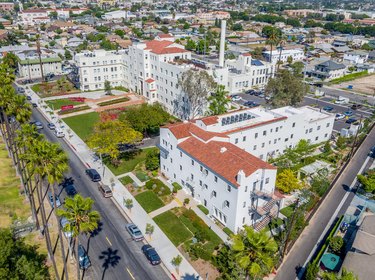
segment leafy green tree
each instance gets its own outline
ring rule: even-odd
[[[117,29],[116,31],[115,29],[115,34],[121,37],[122,38],[124,38],[125,34],[125,31],[121,29]]]
[[[145,165],[147,170],[153,171],[158,169],[160,165],[160,161],[159,158],[160,154],[159,150],[155,150],[157,149],[149,151],[148,152],[146,156]]]
[[[289,193],[293,191],[301,188],[302,186],[299,182],[299,181],[294,174],[292,170],[288,169],[286,169],[282,171],[277,175],[276,184],[277,188],[281,191],[285,193]]]
[[[319,266],[314,263],[309,263],[306,270],[306,274],[305,276],[306,280],[316,280],[317,276],[319,272]]]
[[[72,232],[75,244],[75,249],[77,268],[77,280],[81,279],[80,278],[80,270],[78,258],[78,239],[79,235],[83,234],[87,234],[97,229],[100,218],[99,211],[92,211],[92,205],[94,204],[94,200],[90,198],[83,198],[80,194],[76,194],[73,198],[69,197],[65,198],[65,209],[58,209],[57,214],[61,217],[66,218],[68,222],[65,226],[63,230],[67,232]]]
[[[208,41],[203,39],[201,39],[197,42],[196,47],[196,52],[199,54],[204,54],[208,55],[210,53],[210,49],[209,47],[210,45]]]
[[[269,273],[274,266],[274,255],[278,250],[277,244],[273,238],[268,236],[265,231],[257,232],[251,227],[245,225],[242,231],[232,237],[232,249],[235,253],[235,258],[238,265],[245,270],[246,276],[250,276],[253,279],[261,278]]]
[[[347,143],[347,141],[345,137],[341,136],[339,136],[336,141],[336,145],[339,150],[340,148],[340,150],[345,148]]]
[[[328,176],[316,175],[312,178],[310,185],[311,185],[311,191],[312,191],[317,195],[320,197],[321,197],[325,194],[328,189],[330,185],[330,182],[327,177]]]
[[[195,41],[189,38],[190,39],[187,39],[185,47],[187,50],[191,50],[191,51],[196,49],[197,46],[196,45]]]
[[[257,59],[262,59],[263,57],[263,52],[262,48],[258,47],[257,47],[253,49],[254,50],[250,52],[252,56],[252,58]]]
[[[235,31],[242,31],[243,29],[243,28],[242,24],[238,23],[236,23],[232,25],[232,30]]]
[[[287,59],[287,63],[290,65],[291,65],[293,61],[293,57],[291,56],[290,55]]]
[[[183,25],[183,29],[186,30],[190,28],[190,24],[187,22],[186,21]]]
[[[123,202],[125,207],[126,207],[130,212],[133,207],[134,206],[133,201],[131,198],[126,199],[124,198]]]
[[[181,117],[185,119],[195,118],[200,115],[204,115],[203,111],[207,104],[207,96],[216,88],[216,83],[211,75],[209,75],[206,71],[202,70],[194,70],[190,69],[182,74],[179,80],[178,84],[181,88],[185,94],[183,102],[179,102],[175,103],[175,112],[180,114]]]
[[[64,56],[66,60],[71,60],[73,58],[71,52],[70,51],[66,49],[64,53]]]
[[[164,25],[165,26],[160,27],[160,29],[164,34],[168,34],[169,32],[169,31],[168,27]]]
[[[171,262],[172,264],[176,269],[177,274],[179,274],[179,267],[181,264],[183,259],[182,258],[180,255],[177,255],[177,256],[173,258]]]
[[[104,90],[107,96],[108,95],[112,95],[112,90],[111,92],[112,88],[111,83],[107,80],[105,80],[104,85]]]
[[[217,88],[215,93],[211,94],[212,95],[208,97],[209,106],[209,110],[208,114],[211,115],[218,115],[226,113],[228,104],[229,104],[228,93],[223,85],[219,85]]]
[[[302,101],[304,96],[308,91],[308,85],[304,83],[302,79],[293,75],[294,74],[285,69],[281,69],[278,73],[275,78],[271,78],[268,83],[265,90],[265,95],[270,97],[270,101],[271,105],[275,107],[290,106],[295,106]]]
[[[332,251],[336,254],[340,254],[342,249],[344,245],[344,241],[342,237],[340,236],[333,236],[329,241],[329,246]]]
[[[361,175],[357,175],[358,180],[362,185],[365,191],[369,193],[371,193],[375,192],[375,169],[370,169],[372,170],[368,170],[365,175],[359,174]]]
[[[151,237],[154,231],[154,226],[151,224],[147,223],[146,226],[145,233],[148,234],[150,239],[151,239]]]
[[[119,119],[123,122],[128,123],[137,131],[143,134],[149,133],[153,133],[158,131],[160,126],[166,124],[170,118],[170,115],[164,110],[160,104],[155,104],[151,105],[147,104],[143,104],[140,106],[132,107],[125,111],[121,114]]]
[[[24,239],[20,238],[18,239],[14,238],[12,232],[8,229],[0,229],[0,279],[13,279],[36,280],[44,280],[51,279],[46,264],[46,256],[37,252],[37,246],[32,246],[27,244]]]
[[[20,60],[18,56],[11,52],[9,52],[3,57],[2,62],[9,66],[11,68],[15,70],[16,70],[17,67]]]
[[[136,142],[141,140],[143,136],[139,132],[134,130],[128,123],[122,122],[118,120],[109,120],[102,122],[98,122],[94,125],[93,132],[90,136],[88,140],[88,146],[93,149],[95,149],[100,154],[108,154],[112,160],[117,160],[120,153],[119,148],[119,144],[127,144]]]
[[[290,65],[291,69],[292,68],[294,76],[301,78],[303,78],[303,71],[305,66],[302,61],[297,61]]]

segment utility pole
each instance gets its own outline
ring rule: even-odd
[[[349,161],[352,157],[354,152],[354,150],[356,143],[359,132],[361,128],[360,125],[361,127],[362,122],[363,114],[361,114],[357,130],[355,136],[355,137],[352,144],[351,150],[349,156]]]
[[[42,82],[44,82],[45,81],[44,76],[43,69],[43,65],[41,55],[40,39],[40,35],[38,33],[37,35],[37,42],[36,40],[37,47],[37,51],[39,59],[40,70],[41,72]]]
[[[296,206],[294,210],[293,215],[291,219],[289,228],[288,229],[287,235],[286,235],[284,243],[281,254],[281,259],[282,261],[284,257],[290,240],[290,236],[292,229],[293,228],[296,216],[299,206],[300,198],[297,198],[296,202]]]

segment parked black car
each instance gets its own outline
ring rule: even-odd
[[[80,269],[86,269],[91,266],[91,262],[88,256],[84,247],[80,244],[78,246],[78,257]]]
[[[161,260],[158,254],[155,249],[150,245],[147,244],[142,246],[142,251],[146,257],[152,265],[157,265],[161,263]]]
[[[94,169],[88,169],[87,168],[86,173],[90,178],[93,182],[97,182],[101,181],[101,177],[99,173]]]
[[[363,106],[360,104],[354,104],[350,107],[352,110],[356,110],[361,108]]]
[[[76,190],[74,185],[72,184],[67,184],[69,185],[65,185],[65,190],[68,196],[74,197],[77,193],[77,190]]]

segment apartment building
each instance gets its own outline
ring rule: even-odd
[[[83,91],[104,89],[104,85],[105,81],[109,81],[112,86],[124,86],[126,83],[124,58],[125,52],[123,51],[114,51],[96,50],[92,52],[89,51],[76,54],[74,59],[77,69],[76,69],[79,79],[78,86]]]
[[[275,70],[275,64],[273,64],[255,59],[253,59],[249,53],[239,55],[237,59],[232,60],[228,60],[224,63],[228,68],[228,82],[227,87],[229,92],[232,94],[243,92],[249,89],[258,88],[264,88],[270,78],[274,76]]]
[[[185,190],[209,210],[211,215],[221,223],[234,231],[238,231],[244,224],[252,225],[255,229],[260,230],[269,222],[271,218],[277,216],[282,203],[282,196],[275,191],[276,168],[263,160],[268,158],[283,153],[286,148],[295,146],[302,138],[314,143],[318,143],[329,139],[333,129],[334,115],[308,107],[295,108],[285,107],[273,110],[269,110],[260,107],[241,110],[217,116],[212,116],[162,127],[160,132],[161,170],[164,175],[172,181],[181,184]]]
[[[38,52],[34,49],[29,49],[13,52],[19,57],[18,66],[18,76],[21,78],[26,78],[30,79],[41,78],[42,74]],[[51,50],[42,48],[41,51],[41,58],[43,73],[45,75],[49,74],[62,75],[62,62],[61,58],[57,54],[57,53]]]
[[[38,9],[27,9],[29,10],[24,10],[18,13],[19,20],[21,24],[32,26],[50,22],[50,18],[48,16],[48,10]]]
[[[279,60],[285,64],[290,56],[293,60],[293,62],[297,61],[301,61],[305,59],[305,55],[303,50],[301,49],[291,49],[287,50],[283,49],[281,52],[281,57],[280,54],[280,50],[277,49],[272,51],[272,61],[271,58],[271,51],[265,51],[264,50],[263,55],[267,61],[271,61],[274,63],[278,62]]]
[[[12,2],[0,2],[0,10],[3,11],[13,11],[14,9],[14,3]]]

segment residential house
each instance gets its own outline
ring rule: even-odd
[[[368,56],[369,56],[368,52],[359,50],[355,50],[355,51],[348,52],[344,54],[343,60],[346,61],[348,61],[353,64],[363,64],[368,61]]]
[[[328,81],[334,79],[339,78],[345,75],[346,73],[346,66],[343,64],[341,64],[331,60],[330,60],[323,62],[316,65],[314,70],[310,72],[310,76],[311,76],[324,80]]]

